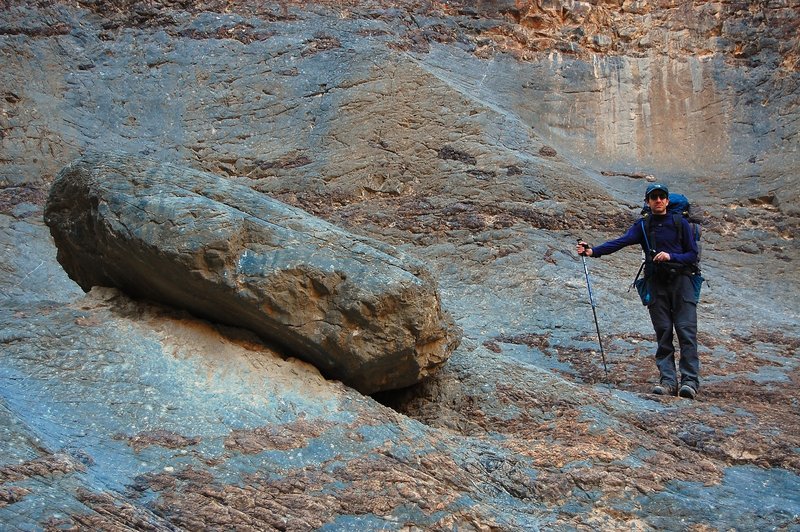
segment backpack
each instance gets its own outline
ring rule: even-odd
[[[692,272],[691,279],[695,293],[695,302],[699,301],[701,287],[703,282],[709,283],[702,276],[700,271],[701,245],[700,241],[702,232],[701,227],[703,221],[702,216],[692,210],[692,206],[687,197],[681,194],[669,193],[669,202],[666,213],[671,216],[676,229],[680,229],[682,217],[687,219],[691,230],[691,234],[695,241],[698,250],[697,261],[691,266]],[[653,295],[646,276],[639,278],[647,262],[646,255],[631,286],[637,289],[643,305],[649,305],[653,300]],[[650,248],[650,241],[654,241],[651,225],[651,210],[646,201],[641,212],[642,217],[641,222],[648,248]],[[682,247],[684,235],[682,230],[677,231],[679,241]]]
[[[667,208],[667,214],[672,216],[676,229],[680,228],[681,222],[680,218],[686,218],[688,222],[698,250],[697,260],[692,266],[696,273],[700,272],[700,264],[702,250],[701,239],[703,218],[693,208],[689,200],[685,195],[674,193],[670,193],[668,197],[669,201]],[[643,228],[646,238],[652,240],[652,231],[650,226],[651,216],[651,210],[646,201],[641,211]],[[680,245],[682,246],[684,236],[683,231],[677,230]]]

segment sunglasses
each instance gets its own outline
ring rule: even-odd
[[[649,199],[654,200],[658,199],[663,200],[667,199],[667,195],[663,193],[654,193],[650,194]]]

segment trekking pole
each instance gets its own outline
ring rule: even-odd
[[[588,291],[596,328],[598,340],[605,373],[606,381],[610,390],[611,386],[608,375],[608,370],[602,342],[598,319],[596,312],[596,307],[591,286],[585,254],[581,254]],[[578,238],[578,243],[582,242],[582,240]]]

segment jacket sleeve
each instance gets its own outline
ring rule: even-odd
[[[637,222],[630,227],[625,234],[618,238],[604,243],[598,246],[592,248],[592,257],[596,258],[616,252],[624,247],[636,244],[643,245],[643,232],[641,223]]]
[[[698,258],[698,248],[696,239],[691,227],[687,220],[682,218],[681,230],[683,231],[683,250],[679,253],[671,253],[671,261],[686,264],[694,264]]]

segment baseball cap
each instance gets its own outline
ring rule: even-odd
[[[669,191],[667,186],[663,184],[652,184],[647,187],[645,195],[645,199],[649,198],[650,194],[655,191],[662,191],[669,196]]]

